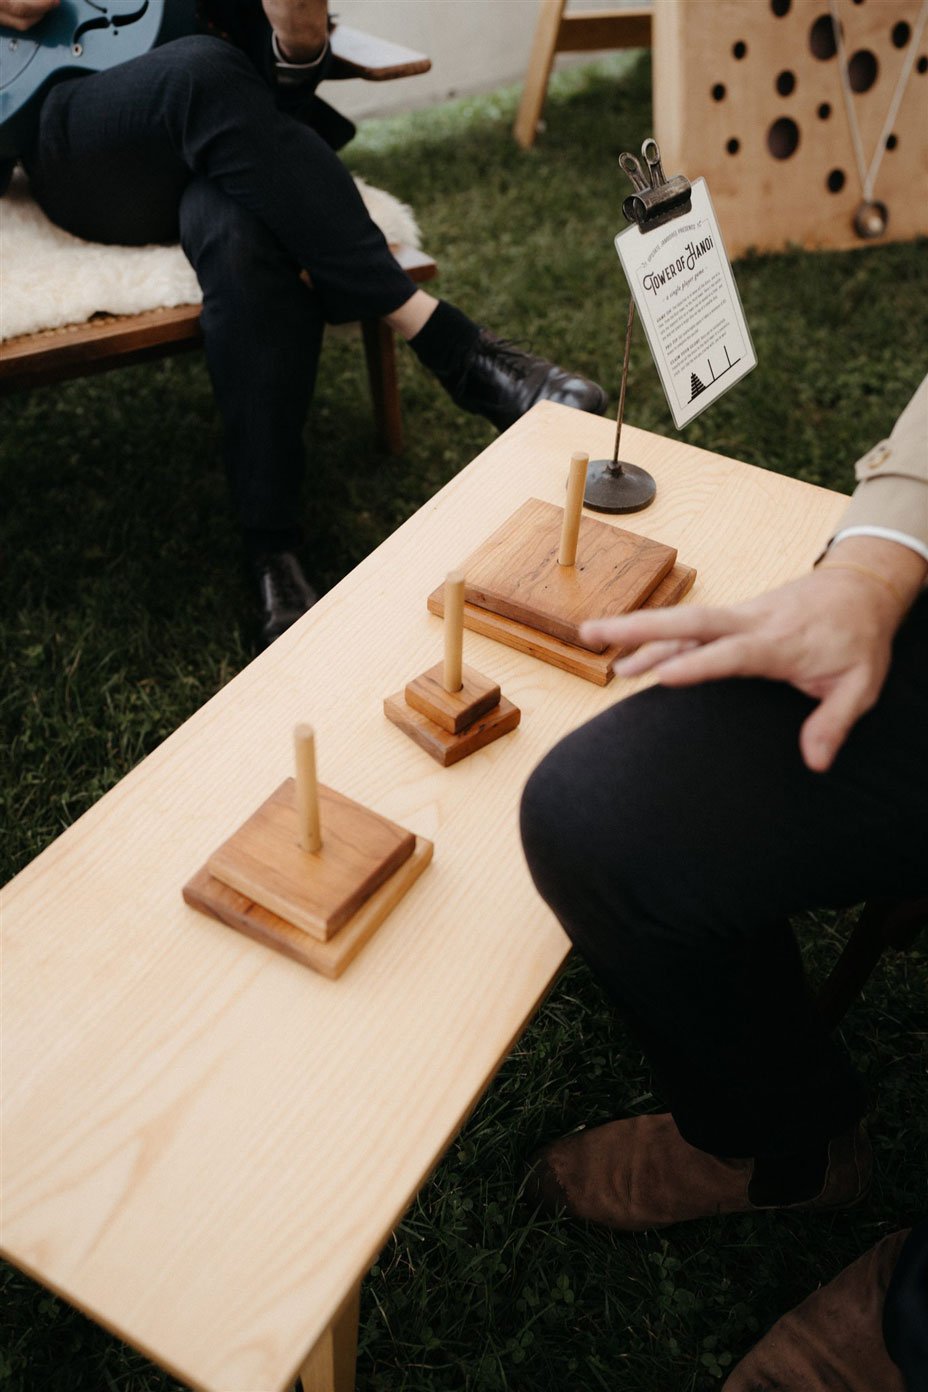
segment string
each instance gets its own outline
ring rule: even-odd
[[[908,81],[922,33],[928,18],[928,0],[924,0],[911,37],[890,105],[879,136],[869,168],[867,167],[851,88],[842,27],[839,21],[836,0],[829,1],[838,54],[843,96],[864,202],[872,202],[876,179],[886,148],[885,143],[894,123]]]

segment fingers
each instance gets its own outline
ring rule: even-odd
[[[697,646],[696,642],[679,639],[669,639],[646,643],[628,656],[616,660],[613,664],[613,670],[618,675],[628,677],[639,675],[655,668],[670,658]]]
[[[853,668],[833,687],[803,724],[800,733],[800,748],[804,762],[812,771],[824,772],[829,769],[855,723],[875,702],[881,683],[874,683],[873,673],[867,669]]]
[[[769,654],[766,661],[758,645],[749,642],[739,635],[703,645],[691,645],[689,650],[662,663],[656,672],[659,683],[668,686],[683,686],[727,678],[761,675],[777,676],[774,654]]]
[[[624,647],[638,647],[645,643],[675,639],[689,641],[706,642],[740,630],[744,620],[735,610],[682,606],[659,610],[640,610],[626,616],[585,621],[581,627],[581,636],[585,642],[617,643]]]

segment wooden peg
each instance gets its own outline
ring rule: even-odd
[[[314,731],[310,725],[302,723],[294,731],[299,844],[302,850],[309,853],[318,853],[322,846],[319,809],[319,796],[316,769]]]
[[[455,693],[461,690],[463,681],[462,667],[463,647],[464,585],[464,574],[459,571],[452,571],[447,574],[444,587],[444,656],[442,681],[446,692]]]
[[[573,566],[576,561],[577,547],[589,456],[586,452],[578,451],[571,455],[570,469],[557,563],[562,566]]]

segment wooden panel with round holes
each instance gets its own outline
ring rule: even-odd
[[[729,253],[737,256],[751,247],[767,250],[788,246],[847,248],[871,244],[855,230],[855,216],[863,196],[844,99],[829,0],[703,0],[656,0],[654,25],[654,125],[667,173],[707,178]],[[866,165],[873,157],[919,18],[922,0],[836,0]],[[874,242],[904,240],[928,233],[928,24],[921,33],[898,111],[888,134],[873,196],[888,210],[887,226]]]

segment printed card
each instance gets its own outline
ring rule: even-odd
[[[616,248],[632,292],[677,430],[681,429],[757,365],[757,360],[739,296],[705,180],[701,177],[692,184],[692,211],[647,233],[632,225],[615,237]]]

